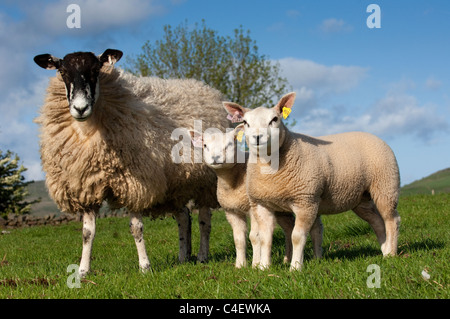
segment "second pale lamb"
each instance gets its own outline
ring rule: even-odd
[[[244,119],[245,133],[251,154],[247,168],[247,191],[253,212],[258,223],[261,246],[261,268],[269,267],[271,260],[271,250],[274,218],[273,211],[292,211],[295,215],[295,225],[292,235],[293,252],[290,270],[300,269],[303,262],[303,256],[307,235],[318,215],[325,214],[334,214],[352,210],[360,217],[368,222],[376,233],[383,255],[396,255],[400,217],[396,209],[398,203],[400,179],[398,166],[394,154],[387,144],[374,135],[361,132],[354,132],[325,136],[316,138],[291,132],[285,127],[281,120],[283,116],[289,114],[294,103],[296,93],[290,93],[281,98],[277,105],[271,108],[261,107],[251,110],[230,102],[226,107],[230,114],[237,112]]]

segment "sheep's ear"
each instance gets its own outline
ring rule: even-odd
[[[245,111],[246,113],[249,109],[232,102],[223,102],[223,106],[230,116],[231,114],[232,118],[233,116],[237,116],[244,117]]]
[[[107,62],[108,63],[111,65],[113,65],[120,60],[123,54],[123,52],[119,50],[111,49],[107,49],[99,58],[100,62],[103,64]]]
[[[55,69],[59,69],[61,65],[61,59],[60,59],[49,54],[42,54],[34,57],[34,60],[36,64],[45,69],[51,70]]]
[[[280,114],[283,114],[290,113],[291,109],[294,104],[296,94],[294,91],[283,96],[275,107],[276,111]],[[287,116],[286,114],[286,116],[285,119]]]
[[[189,130],[189,131],[191,138],[192,145],[197,148],[202,148],[203,146],[203,140],[202,133],[194,130]]]

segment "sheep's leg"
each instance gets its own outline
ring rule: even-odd
[[[296,216],[295,224],[294,229],[292,235],[293,253],[290,270],[300,270],[302,266],[304,257],[304,250],[307,239],[307,236],[316,220],[318,211],[318,205],[311,205],[300,207],[294,207],[293,210]]]
[[[381,246],[386,242],[386,233],[384,221],[380,214],[378,212],[372,200],[362,202],[356,207],[353,210],[359,217],[369,223],[369,224],[375,233],[378,241]]]
[[[373,201],[378,212],[383,220],[385,229],[385,241],[381,245],[381,249],[384,256],[393,255],[397,255],[398,234],[400,223],[400,217],[396,209],[398,201],[398,198],[394,196],[394,197],[388,194],[383,196],[386,192],[380,194],[375,191],[371,192]]]
[[[189,209],[185,206],[181,211],[174,214],[176,220],[178,225],[179,235],[179,261],[184,262],[189,260],[191,255],[191,218]]]
[[[246,267],[247,263],[246,258],[246,244],[247,222],[245,215],[236,214],[228,212],[224,212],[226,213],[226,217],[232,228],[236,252],[236,258],[235,267],[237,268]]]
[[[261,251],[259,235],[258,227],[258,223],[254,214],[251,209],[250,213],[251,227],[251,228],[249,236],[252,246],[253,253],[252,260],[252,267],[255,268],[260,264],[260,257]]]
[[[139,213],[131,213],[130,222],[130,230],[134,238],[137,249],[139,260],[139,266],[142,272],[147,271],[150,267],[150,263],[147,254],[145,246],[145,242],[143,236],[143,228],[142,215]]]
[[[80,263],[79,272],[80,277],[85,277],[90,269],[91,256],[93,243],[95,237],[96,227],[96,211],[90,211],[83,214],[83,224],[82,233],[83,243],[82,254]]]
[[[199,219],[200,239],[200,243],[199,252],[197,258],[198,262],[206,262],[208,258],[209,246],[210,235],[211,229],[211,210],[207,207],[201,207],[199,210]]]
[[[312,241],[313,246],[314,256],[315,258],[320,259],[322,256],[322,251],[323,231],[323,225],[321,221],[321,217],[318,215],[311,229],[310,233]]]
[[[259,267],[261,269],[266,269],[270,267],[271,261],[271,253],[273,237],[273,233],[275,225],[275,218],[274,213],[261,205],[257,205],[254,211],[255,216],[258,224],[258,229],[261,251]]]
[[[293,215],[294,214],[284,213],[277,213],[276,216],[276,220],[277,222],[281,227],[284,233],[285,237],[285,256],[283,260],[283,263],[287,263],[291,261],[292,257],[292,241],[291,239],[293,228],[295,224],[295,219]]]

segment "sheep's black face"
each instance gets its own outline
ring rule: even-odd
[[[92,113],[95,104],[100,93],[99,81],[98,79],[101,67],[107,62],[113,64],[121,58],[122,52],[117,50],[107,49],[99,58],[90,52],[77,52],[66,55],[63,59],[56,58],[48,54],[39,55],[34,58],[35,62],[40,66],[47,69],[58,69],[62,77],[65,84],[70,113],[77,121],[84,121],[88,119]]]

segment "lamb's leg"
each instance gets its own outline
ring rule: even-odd
[[[92,249],[93,242],[95,237],[96,227],[96,221],[95,219],[96,211],[91,211],[83,213],[83,223],[82,234],[83,242],[82,255],[79,269],[79,273],[80,277],[85,277],[90,269],[90,265]]]
[[[150,263],[147,254],[145,246],[145,242],[143,236],[143,228],[142,215],[139,213],[131,213],[130,222],[130,230],[134,238],[136,244],[139,260],[139,266],[142,272],[147,271],[150,267]]]
[[[321,221],[321,217],[318,215],[311,229],[310,233],[312,241],[313,246],[314,256],[315,258],[320,259],[322,256],[322,251],[323,231],[323,225]]]
[[[181,211],[174,214],[176,220],[178,225],[179,235],[179,261],[184,262],[189,260],[191,255],[191,218],[189,209],[185,206]]]
[[[261,251],[261,257],[259,265],[259,269],[266,269],[270,267],[271,261],[271,253],[273,237],[273,233],[275,225],[275,217],[274,213],[261,205],[257,205],[255,210],[253,210],[256,220],[258,224],[258,229]]]
[[[250,212],[251,228],[249,236],[250,241],[251,241],[253,253],[252,258],[252,267],[255,268],[260,264],[260,256],[261,252],[260,241],[259,237],[258,224],[255,215],[251,210]]]
[[[385,242],[381,245],[381,249],[384,256],[393,256],[397,254],[398,237],[398,233],[400,225],[400,217],[396,209],[394,204],[384,203],[377,202],[376,204],[378,211],[383,219],[385,227],[386,233],[386,238]]]
[[[316,220],[318,211],[318,204],[309,203],[305,205],[300,205],[296,207],[292,207],[296,217],[294,229],[292,235],[293,253],[290,270],[300,270],[302,266],[304,257],[304,250],[307,239],[307,236]]]
[[[369,224],[374,231],[376,235],[378,241],[381,246],[386,242],[386,234],[385,225],[383,219],[377,210],[373,202],[374,201],[363,201],[356,207],[353,210],[359,217],[369,223]]]
[[[295,223],[295,219],[293,215],[294,214],[286,213],[277,213],[276,216],[276,220],[283,230],[285,237],[285,256],[283,260],[283,263],[287,263],[291,261],[292,255],[292,243],[291,236],[292,238],[292,233]]]
[[[226,213],[226,217],[232,228],[236,252],[236,258],[235,267],[237,268],[246,267],[247,263],[246,258],[246,243],[247,223],[246,216],[232,213],[228,212],[224,212]]]
[[[199,252],[197,258],[198,262],[206,262],[208,258],[209,246],[210,235],[211,229],[211,210],[207,207],[200,207],[199,212],[199,219],[200,239],[200,243]]]

